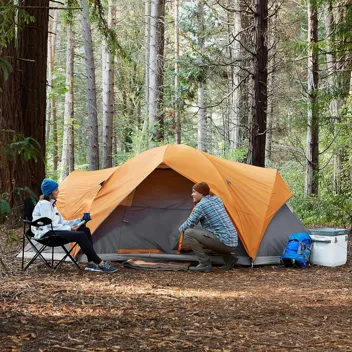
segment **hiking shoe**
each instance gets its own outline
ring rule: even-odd
[[[103,271],[99,266],[98,264],[94,263],[88,263],[86,267],[85,268],[86,271],[98,272],[102,272]]]
[[[238,260],[238,258],[234,256],[232,256],[232,257],[229,261],[225,262],[225,265],[220,267],[219,269],[225,271],[231,270],[234,267]]]
[[[199,264],[195,267],[190,267],[189,270],[193,272],[212,272],[212,265],[210,264],[201,264],[201,263]]]
[[[102,270],[100,271],[112,273],[119,271],[118,268],[111,266],[108,262],[104,262],[98,267]]]

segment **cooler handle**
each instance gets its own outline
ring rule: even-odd
[[[312,239],[312,242],[327,243],[331,243],[331,240],[319,239]]]

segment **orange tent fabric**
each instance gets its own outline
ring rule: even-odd
[[[82,212],[90,212],[92,219],[88,224],[93,233],[115,208],[125,200],[144,179],[162,164],[167,166],[195,183],[203,181],[208,183],[212,192],[221,198],[238,232],[240,238],[249,256],[254,260],[266,229],[272,218],[280,208],[292,195],[288,187],[277,170],[257,167],[226,160],[197,150],[185,145],[164,145],[144,152],[129,160],[119,167],[96,171],[76,171],[72,173],[61,183],[59,199],[57,205],[64,218],[69,219],[82,216]]]

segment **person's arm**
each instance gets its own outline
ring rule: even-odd
[[[41,217],[47,217],[51,219],[52,221],[52,227],[54,231],[59,230],[63,231],[65,230],[70,231],[72,226],[71,224],[68,224],[64,222],[60,221],[62,218],[61,214],[58,212],[57,208],[52,205],[49,201],[43,201],[40,207],[40,211]],[[49,224],[47,228],[51,230],[51,226]]]
[[[198,224],[203,215],[202,207],[201,204],[197,204],[193,211],[187,219],[179,228],[179,232],[182,233],[189,228],[193,228],[194,226]]]
[[[73,220],[66,220],[62,219],[62,224],[67,225],[73,226],[82,225],[83,221],[81,218],[77,218]]]

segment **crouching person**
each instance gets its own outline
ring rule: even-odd
[[[84,225],[80,227],[76,225],[82,222],[80,218],[73,220],[64,220],[55,205],[59,192],[58,185],[55,181],[48,179],[44,179],[41,185],[41,189],[43,194],[33,211],[33,221],[43,217],[46,217],[52,220],[53,229],[56,235],[69,241],[78,243],[82,251],[88,257],[88,263],[85,270],[89,271],[114,273],[118,271],[118,269],[101,260],[93,248],[93,243],[91,233],[88,227]],[[31,229],[35,238],[39,239],[46,235],[50,235],[52,232],[50,224],[39,228],[32,226]]]
[[[182,244],[182,248],[191,247],[195,255],[198,257],[199,263],[196,267],[190,267],[189,271],[202,272],[212,272],[212,266],[209,256],[205,253],[205,249],[211,249],[220,255],[226,264],[219,269],[226,270],[231,270],[239,259],[230,253],[235,252],[238,242],[238,236],[235,228],[224,207],[223,203],[219,197],[210,194],[210,189],[207,183],[202,182],[194,185],[192,191],[193,202],[196,204],[192,212],[185,222],[179,228],[180,233],[184,233]],[[194,229],[194,226],[200,222],[203,229]]]

